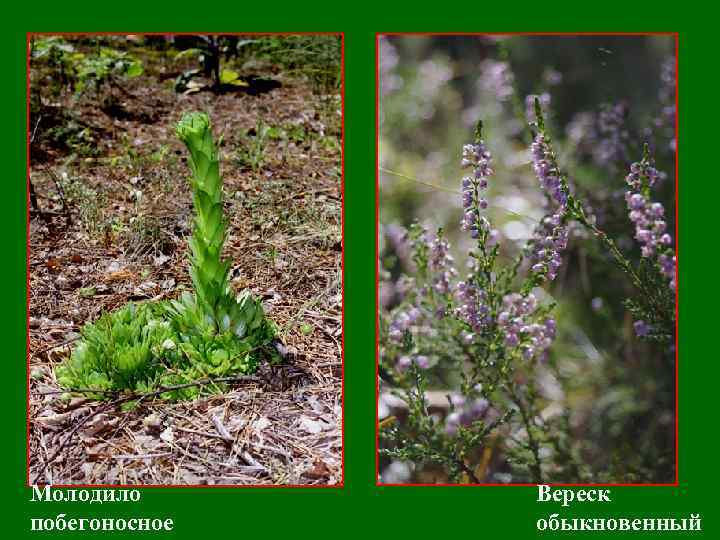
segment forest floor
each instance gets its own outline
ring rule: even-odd
[[[260,74],[279,82],[280,86],[216,94],[208,91],[185,95],[173,90],[173,74],[155,51],[133,51],[145,64],[144,75],[98,93],[77,97],[68,91],[48,96],[41,70],[30,73],[42,96],[41,112],[31,120],[31,180],[38,206],[30,212],[29,249],[29,480],[33,483],[70,484],[175,484],[238,485],[255,484],[330,485],[342,482],[342,370],[341,97],[336,93],[319,93],[308,80],[268,67]],[[173,298],[190,285],[185,237],[190,233],[192,206],[185,150],[174,134],[174,126],[185,111],[207,111],[220,137],[228,229],[225,255],[233,260],[232,277],[236,290],[250,289],[263,303],[289,353],[285,364],[261,367],[258,377],[189,402],[139,401],[133,408],[63,393],[55,381],[55,367],[69,356],[83,324],[128,302]]]

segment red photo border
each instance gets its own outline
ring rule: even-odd
[[[274,36],[317,35],[339,36],[341,40],[341,136],[341,182],[340,186],[342,251],[341,256],[341,293],[342,297],[341,316],[342,335],[341,340],[341,404],[342,410],[341,433],[342,442],[341,459],[341,481],[336,485],[276,484],[240,485],[232,484],[216,484],[212,485],[190,484],[54,484],[52,488],[130,488],[134,489],[155,488],[230,488],[245,489],[249,488],[336,489],[343,489],[345,484],[345,286],[345,112],[345,32],[141,32],[115,32],[26,32],[26,39],[26,473],[25,486],[31,488],[30,477],[30,354],[29,320],[30,314],[30,203],[30,41],[33,36],[126,36],[130,35],[149,36],[211,35]]]
[[[675,68],[676,72],[675,101],[676,108],[675,125],[676,144],[675,157],[675,198],[676,280],[679,284],[679,239],[678,198],[679,150],[679,103],[678,99],[679,77],[679,32],[674,32],[375,32],[375,68],[376,90],[375,117],[376,125],[376,175],[375,190],[376,202],[375,215],[376,307],[376,378],[376,422],[375,429],[376,433],[375,480],[376,487],[480,487],[484,486],[511,487],[518,486],[525,487],[538,485],[533,483],[464,483],[460,484],[438,483],[381,483],[379,465],[379,413],[378,409],[379,397],[379,358],[380,354],[379,333],[379,317],[380,313],[379,292],[379,203],[380,199],[379,178],[379,91],[380,87],[379,72],[379,39],[385,36],[563,36],[567,37],[604,35],[611,36],[672,36],[675,40]],[[639,487],[679,487],[679,367],[678,326],[679,304],[679,286],[676,286],[675,321],[675,481],[671,483],[597,483],[593,484],[581,483],[549,483],[548,485],[560,487],[622,487],[626,486]]]

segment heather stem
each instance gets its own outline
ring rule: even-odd
[[[635,271],[632,265],[629,261],[620,251],[613,240],[603,231],[589,221],[577,202],[577,207],[580,208],[580,212],[575,212],[573,217],[575,217],[576,221],[593,233],[609,251],[616,263],[630,278],[634,286],[651,302],[656,306],[658,314],[663,312],[662,306],[657,306],[656,295],[653,291],[649,290],[645,284]]]
[[[467,474],[472,484],[479,484],[480,480],[477,477],[472,469],[468,466],[466,464],[463,460],[457,460],[457,463],[461,470]]]
[[[528,446],[533,456],[533,462],[530,466],[533,476],[534,482],[540,484],[543,482],[541,465],[541,461],[539,453],[539,444],[533,433],[533,429],[535,425],[527,408],[520,397],[518,396],[513,383],[508,383],[508,390],[514,402],[518,407],[524,425],[528,436]]]

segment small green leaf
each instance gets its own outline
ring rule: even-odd
[[[243,87],[248,86],[247,82],[240,79],[240,74],[232,70],[223,70],[220,74],[220,84],[230,84],[235,86],[239,86]]]
[[[121,410],[124,412],[131,411],[135,409],[139,406],[139,402],[136,400],[132,400],[121,405]]]
[[[220,82],[223,84],[231,84],[239,78],[239,73],[232,70],[226,70],[221,70],[220,77]]]
[[[95,296],[96,292],[96,288],[94,287],[85,287],[79,289],[78,292],[79,295],[84,298],[90,298]]]
[[[314,329],[315,328],[311,325],[307,323],[304,323],[300,325],[300,330],[303,335],[308,335],[312,333]]]
[[[130,78],[134,78],[139,76],[143,73],[144,69],[143,68],[142,63],[136,61],[136,62],[131,63],[127,69],[126,74]]]

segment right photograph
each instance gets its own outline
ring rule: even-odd
[[[677,34],[377,34],[377,485],[677,485],[678,246]]]

